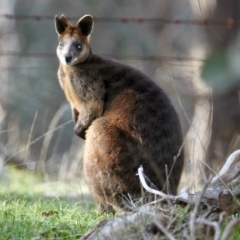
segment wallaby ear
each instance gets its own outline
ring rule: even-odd
[[[94,23],[93,18],[91,15],[84,15],[83,17],[78,20],[77,25],[81,31],[82,34],[87,37],[87,36],[91,34],[93,27]]]
[[[57,15],[56,15],[54,20],[55,24],[55,29],[58,35],[61,35],[69,25],[69,22],[66,17],[62,14],[59,19]]]

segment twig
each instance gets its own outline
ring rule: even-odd
[[[25,155],[24,163],[27,164],[28,160],[28,156],[30,145],[32,135],[33,131],[36,121],[38,113],[37,111],[36,111],[33,122],[30,129],[30,133],[29,134],[26,148]]]
[[[196,223],[199,223],[213,227],[214,227],[215,231],[214,238],[214,240],[219,240],[220,235],[221,231],[220,224],[218,222],[210,221],[206,219],[202,218],[200,218],[196,220]]]
[[[160,191],[150,188],[147,184],[144,177],[143,171],[143,167],[141,165],[138,169],[138,174],[140,181],[142,185],[145,189],[145,190],[149,192],[157,195],[160,196],[165,199],[170,199],[174,200],[175,198],[175,196],[169,195],[166,194]]]
[[[68,121],[63,123],[59,125],[53,129],[50,130],[43,134],[37,138],[33,140],[29,143],[29,146],[36,143],[38,141],[45,137],[46,135],[56,131],[62,128],[72,122],[72,120],[70,120]],[[6,163],[10,161],[11,161],[11,159],[15,157],[26,149],[28,147],[23,147],[18,151],[14,153],[14,154],[10,156],[6,159],[5,160]]]
[[[198,208],[199,206],[204,193],[207,188],[209,183],[207,183],[204,187],[196,201],[195,206],[192,213],[190,215],[189,223],[190,235],[190,239],[194,240],[195,238],[195,225],[196,219]]]
[[[44,137],[39,159],[38,163],[37,170],[38,171],[43,174],[47,181],[48,178],[45,164],[47,155],[48,147],[50,146],[50,142],[53,136],[54,132],[51,132]],[[68,105],[63,105],[56,113],[51,121],[49,127],[48,126],[48,131],[49,133],[51,129],[55,129],[57,125],[60,121],[63,115],[68,109],[69,108]]]
[[[235,218],[237,219],[234,219],[231,221],[230,222],[226,227],[223,233],[221,240],[228,240],[230,235],[232,232],[233,227],[239,223],[240,222],[240,218]]]
[[[219,224],[222,224],[223,221],[225,216],[226,216],[226,212],[221,212],[219,218],[219,222],[218,220]]]
[[[240,150],[238,150],[234,151],[227,159],[226,162],[220,171],[219,174],[218,174],[212,179],[211,184],[213,184],[219,180],[219,179],[223,177],[223,175],[227,173],[227,172],[233,164],[237,159],[236,157],[240,155]]]
[[[168,232],[164,226],[158,222],[157,221],[153,221],[152,224],[158,228],[159,232],[163,233],[166,237],[167,239],[172,240],[176,240],[172,234]]]

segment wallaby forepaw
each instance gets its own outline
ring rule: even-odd
[[[76,135],[85,140],[85,138],[86,128],[79,124],[76,124],[74,128],[74,131]]]

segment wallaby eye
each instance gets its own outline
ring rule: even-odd
[[[59,45],[60,48],[63,48],[64,47],[64,43],[62,42],[60,42]]]
[[[76,42],[75,41],[74,46],[78,51],[81,51],[82,49],[82,44],[78,42]]]

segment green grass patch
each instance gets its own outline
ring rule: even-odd
[[[19,171],[12,169],[8,169],[9,175],[9,180],[0,182],[1,193],[0,194],[0,224],[1,234],[0,239],[51,239],[78,239],[87,231],[101,220],[111,217],[98,212],[93,202],[85,201],[81,199],[68,199],[65,197],[60,197],[48,198],[44,197],[44,192],[47,184],[42,184],[41,179],[32,174],[23,171]]]
[[[56,199],[50,200],[38,198],[26,197],[25,196],[13,199],[10,196],[2,198],[0,204],[0,219],[1,239],[31,239],[35,237],[37,239],[51,239],[54,237],[58,239],[77,239],[99,221],[107,217],[108,216],[101,215],[94,209],[93,205],[88,204],[84,205],[80,203],[70,203],[66,200],[62,200]]]

